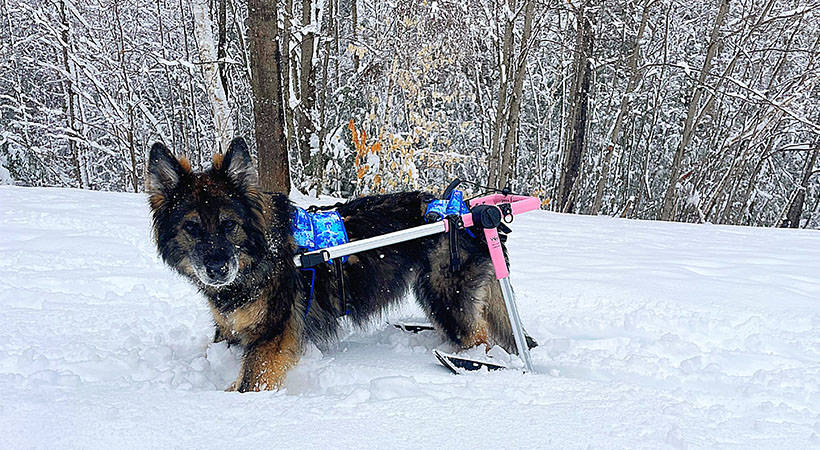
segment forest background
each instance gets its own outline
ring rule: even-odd
[[[0,0],[0,183],[141,192],[148,147],[159,139],[201,168],[237,134],[249,139],[265,188],[344,197],[409,189],[441,190],[454,177],[541,196],[548,210],[638,218],[745,225],[820,228],[820,3],[807,0],[538,0],[389,1],[385,0]]]

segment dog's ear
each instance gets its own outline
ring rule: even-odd
[[[150,151],[146,179],[146,191],[151,194],[164,194],[169,192],[175,188],[184,174],[190,173],[190,165],[186,159],[178,160],[164,144],[157,142],[153,144]]]
[[[236,137],[231,142],[227,151],[220,162],[219,167],[237,186],[243,189],[255,188],[258,187],[258,176],[245,141],[242,137]]]

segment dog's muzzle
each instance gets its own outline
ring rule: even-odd
[[[225,253],[218,252],[206,255],[202,259],[201,264],[194,264],[194,270],[197,276],[203,284],[212,287],[222,287],[231,284],[236,278],[239,269],[238,256]]]

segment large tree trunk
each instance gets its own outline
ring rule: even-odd
[[[569,98],[572,104],[568,118],[568,125],[571,135],[564,158],[558,192],[558,211],[573,212],[578,190],[577,186],[583,155],[586,145],[586,139],[588,116],[588,102],[591,85],[592,67],[590,59],[592,55],[594,40],[592,24],[588,15],[589,11],[583,3],[576,12],[577,22],[576,54],[574,63],[575,73]]]
[[[258,168],[261,187],[266,190],[290,194],[290,182],[288,157],[283,125],[284,117],[280,67],[281,56],[278,37],[276,0],[248,0],[249,20],[249,37],[251,76],[251,86],[254,98],[255,135],[258,153]]]
[[[720,0],[720,7],[712,29],[705,59],[689,105],[680,142],[674,155],[670,171],[669,182],[659,216],[660,220],[672,220],[674,216],[678,181],[681,173],[681,164],[686,150],[692,140],[694,132],[700,99],[704,90],[704,84],[711,68],[712,61],[718,50],[720,38],[720,30],[728,14],[729,0]]]

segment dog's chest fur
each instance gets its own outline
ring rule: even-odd
[[[223,336],[230,341],[238,341],[241,345],[246,345],[253,341],[259,333],[259,325],[264,322],[267,309],[263,296],[259,296],[256,300],[250,302],[228,312],[222,312],[211,303],[210,305],[212,314],[216,325]]]

